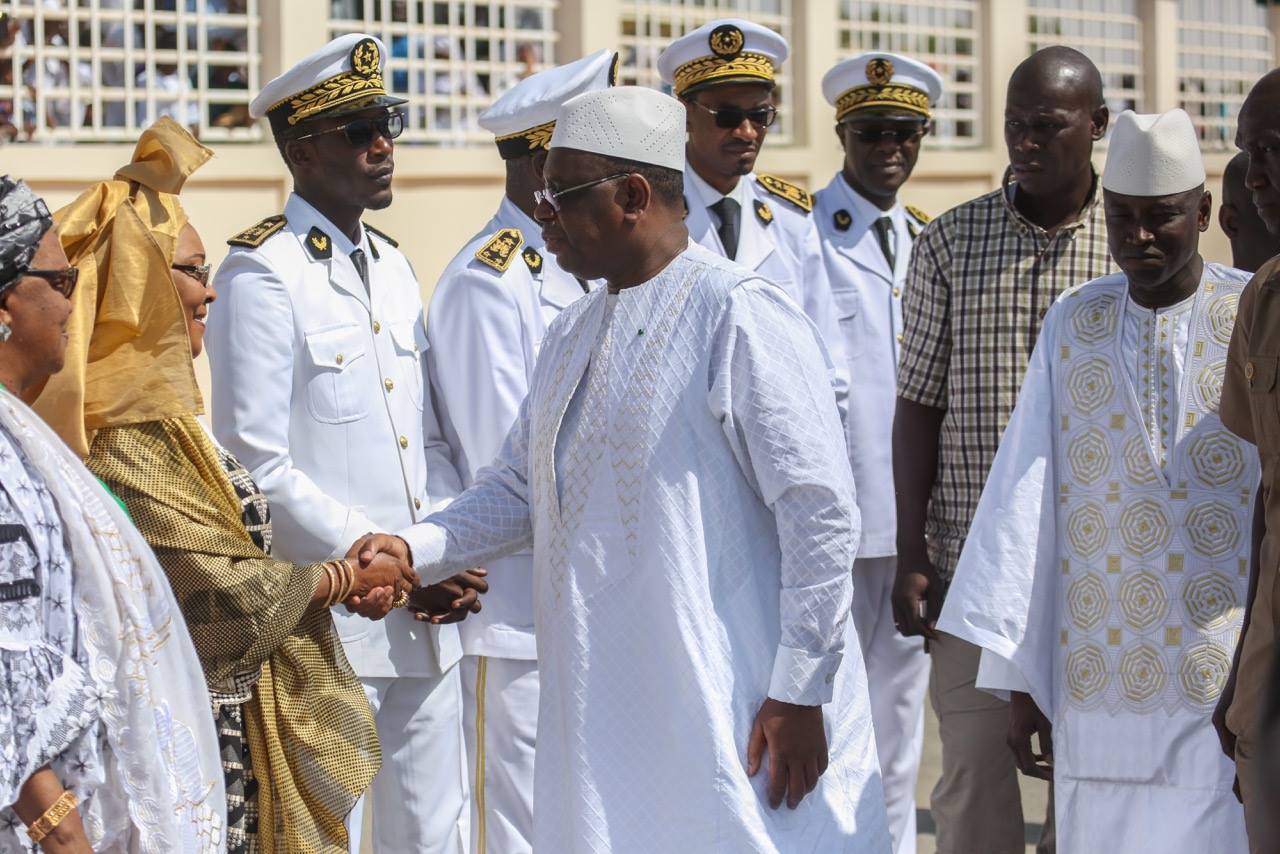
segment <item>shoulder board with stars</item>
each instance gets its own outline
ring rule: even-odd
[[[394,248],[398,248],[398,242],[380,230],[366,223],[362,223],[365,230],[370,233],[378,237],[384,242]]]
[[[286,217],[282,214],[267,217],[253,226],[238,233],[227,240],[227,245],[251,248],[258,248],[269,238],[287,225]]]
[[[499,272],[505,272],[508,268],[517,251],[524,242],[522,234],[518,228],[504,228],[492,236],[475,254],[475,258],[482,263]]]
[[[758,175],[757,180],[767,191],[789,202],[807,213],[812,212],[814,201],[812,195],[798,186],[771,175]]]
[[[532,274],[536,276],[541,275],[543,264],[543,258],[533,247],[529,246],[523,250],[522,257]]]
[[[317,227],[312,227],[307,236],[304,244],[309,254],[316,260],[325,260],[332,257],[332,242],[329,236]]]
[[[763,225],[768,226],[773,222],[774,217],[767,203],[758,199],[753,202],[756,215]]]

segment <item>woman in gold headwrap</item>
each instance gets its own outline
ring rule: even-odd
[[[35,406],[122,501],[163,566],[180,604],[202,663],[219,732],[227,785],[229,852],[347,852],[344,818],[380,766],[380,750],[369,706],[334,631],[328,607],[340,601],[374,618],[403,602],[417,581],[410,566],[394,560],[364,570],[345,560],[302,567],[272,559],[269,507],[247,471],[212,439],[196,416],[203,410],[192,361],[202,346],[204,318],[216,294],[209,288],[203,246],[177,200],[185,179],[212,155],[176,123],[164,118],[142,135],[131,163],[54,215],[64,249],[80,273],[70,327],[67,367],[45,389]]]

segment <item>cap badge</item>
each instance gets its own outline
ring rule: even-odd
[[[360,40],[353,48],[350,57],[352,69],[363,77],[370,77],[378,72],[381,64],[380,51],[376,42],[371,37]]]
[[[835,212],[833,218],[835,228],[840,231],[847,231],[850,227],[852,223],[852,218],[850,214],[847,210],[841,209]]]
[[[742,51],[745,41],[744,35],[740,28],[730,23],[714,28],[709,37],[709,47],[714,55],[723,59],[733,59]]]
[[[892,61],[886,58],[878,57],[868,61],[865,71],[868,82],[877,86],[887,85],[892,79],[895,70]]]

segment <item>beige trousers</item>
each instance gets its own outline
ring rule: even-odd
[[[942,774],[931,794],[931,807],[937,830],[937,854],[1024,854],[1024,822],[1016,764],[1007,743],[1008,703],[975,687],[981,648],[945,633],[929,644],[932,661],[929,688],[930,701],[939,722],[942,751]],[[1054,849],[1052,791],[1037,853],[1050,854]]]

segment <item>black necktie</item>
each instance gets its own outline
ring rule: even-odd
[[[720,220],[718,233],[727,256],[731,260],[736,259],[736,252],[738,247],[741,207],[737,201],[726,196],[710,206]]]
[[[357,271],[368,293],[370,287],[366,254],[361,249],[357,248],[350,254],[350,258]]]
[[[892,240],[893,230],[893,224],[890,216],[882,216],[875,221],[874,226],[882,252],[888,263],[890,270],[894,270],[896,266]]]

